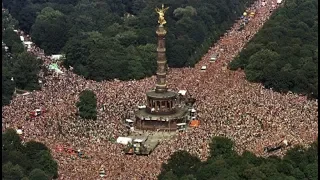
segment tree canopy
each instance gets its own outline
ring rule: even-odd
[[[308,0],[304,1],[296,0],[287,0],[282,8],[278,9],[264,26],[246,46],[238,56],[229,64],[229,68],[233,70],[240,68],[244,69],[248,80],[254,82],[262,82],[268,88],[272,88],[277,91],[284,92],[290,91],[308,95],[308,96],[318,98],[318,12],[318,0]]]
[[[40,48],[45,49],[48,54],[54,54],[59,53],[62,48],[65,44],[67,40],[67,21],[65,15],[58,10],[54,10],[54,9],[50,7],[45,7],[47,8],[42,9],[38,16],[37,17],[33,26],[32,27],[31,35],[33,39],[35,44],[37,44]]]
[[[168,0],[161,2],[157,0],[125,0],[121,1],[107,0],[102,1],[72,0],[59,1],[43,0],[15,0],[11,1],[5,0],[3,4],[5,8],[8,8],[13,17],[19,21],[19,27],[24,31],[31,34],[34,42],[48,54],[64,53],[66,57],[64,64],[66,68],[73,67],[74,72],[87,78],[99,81],[117,78],[122,80],[139,79],[156,74],[156,49],[157,39],[155,31],[157,24],[157,15],[154,9],[163,3],[170,7],[166,15],[168,33],[166,39],[168,65],[172,67],[193,66],[207,50],[224,32],[234,21],[253,0],[242,0],[238,1],[230,0],[192,0],[188,1],[182,0]],[[23,5],[17,4],[21,1]]]
[[[42,62],[33,55],[27,52],[17,33],[13,31],[16,26],[17,22],[6,10],[2,11],[3,17],[2,16],[3,27],[2,42],[3,40],[2,51],[2,105],[9,104],[16,87],[17,89],[30,91],[40,89],[38,81],[38,76]]]
[[[79,110],[79,114],[81,118],[88,119],[94,119],[94,121],[97,117],[97,100],[96,96],[93,91],[87,90],[85,90],[80,93],[80,95],[79,100],[76,105],[77,106]]]
[[[47,180],[58,177],[58,166],[56,161],[54,161],[50,151],[45,145],[39,142],[31,141],[22,144],[21,140],[19,136],[14,129],[7,129],[2,135],[2,143],[3,141],[2,150],[2,180],[22,179]]]
[[[159,180],[202,180],[213,179],[236,180],[245,180],[249,179],[255,180],[259,179],[266,180],[278,180],[303,179],[316,180],[318,177],[318,143],[314,141],[307,149],[301,146],[297,146],[287,151],[286,155],[282,159],[274,156],[266,158],[258,157],[249,151],[245,151],[243,154],[239,155],[233,150],[234,143],[230,139],[223,137],[213,137],[210,146],[210,156],[207,161],[201,162],[198,157],[191,155],[185,151],[178,151],[173,154],[168,161],[169,162],[163,164],[161,173],[158,177]]]

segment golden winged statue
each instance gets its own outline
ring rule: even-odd
[[[161,25],[167,24],[166,23],[166,21],[164,17],[165,12],[170,8],[168,7],[164,8],[164,4],[162,4],[162,8],[161,9],[157,7],[156,9],[155,7],[155,10],[159,15],[158,23]]]

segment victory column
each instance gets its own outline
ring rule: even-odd
[[[146,103],[146,107],[142,108],[135,112],[135,128],[145,130],[166,130],[173,131],[177,130],[177,124],[186,122],[187,118],[188,111],[188,107],[184,104],[178,101],[178,93],[168,90],[166,82],[167,69],[167,65],[165,43],[165,36],[167,32],[164,27],[166,21],[164,17],[165,13],[168,9],[168,7],[165,8],[163,4],[161,9],[156,7],[155,11],[158,13],[159,17],[158,21],[159,25],[156,31],[157,36],[158,34],[157,59],[156,85],[154,90],[151,90],[146,93],[147,98]]]

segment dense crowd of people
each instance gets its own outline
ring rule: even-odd
[[[63,74],[42,75],[43,83],[41,91],[34,91],[27,95],[18,95],[12,100],[10,105],[3,107],[2,122],[5,127],[19,128],[23,129],[22,140],[36,140],[44,143],[51,148],[53,154],[59,165],[59,179],[99,179],[99,168],[104,166],[107,179],[155,179],[161,170],[161,164],[167,161],[171,154],[178,150],[185,150],[200,157],[204,161],[207,157],[210,137],[218,135],[226,136],[234,140],[236,144],[236,150],[240,153],[247,149],[261,156],[268,156],[263,150],[266,145],[271,145],[285,139],[289,141],[294,145],[299,144],[306,145],[314,141],[318,134],[317,100],[307,100],[306,97],[291,93],[283,94],[265,88],[260,84],[247,82],[243,71],[228,71],[226,66],[263,25],[270,16],[273,10],[278,7],[275,0],[266,1],[258,0],[247,10],[255,12],[255,17],[251,18],[242,31],[238,31],[241,20],[237,21],[233,27],[213,46],[194,68],[170,69],[168,73],[168,87],[175,91],[186,90],[197,100],[195,104],[198,117],[201,122],[200,126],[175,135],[171,140],[162,141],[150,156],[125,155],[122,150],[123,146],[109,141],[125,134],[126,128],[123,124],[123,118],[128,112],[145,103],[145,91],[153,88],[155,84],[155,76],[137,81],[109,81],[97,82],[85,79],[62,67]],[[97,94],[98,116],[96,121],[78,119],[76,105],[80,92],[88,88]],[[56,146],[63,146],[81,150],[88,158],[82,158],[57,150]],[[45,67],[53,61],[36,47],[32,47],[29,51],[44,60]],[[30,120],[25,120],[28,113],[37,108],[45,108],[47,111],[41,115]],[[210,62],[211,55],[220,54],[215,62]],[[273,155],[282,155],[286,150],[273,153]],[[207,65],[206,71],[201,71],[200,67]]]

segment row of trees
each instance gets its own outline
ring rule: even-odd
[[[40,47],[44,49],[47,54],[58,53],[66,53],[66,59],[64,63],[66,67],[72,66],[75,72],[85,77],[99,81],[101,80],[117,78],[124,80],[131,79],[139,79],[154,74],[156,70],[156,36],[155,31],[157,24],[157,15],[153,8],[158,7],[163,3],[170,7],[166,15],[168,33],[166,42],[169,67],[193,66],[208,49],[211,45],[234,21],[253,0],[188,0],[167,0],[160,2],[156,0],[106,0],[102,1],[74,0],[57,1],[49,0],[4,0],[3,4],[18,21],[21,29],[31,34],[34,42]]]
[[[272,156],[267,158],[257,157],[253,153],[246,151],[241,155],[239,155],[233,150],[234,144],[230,139],[223,137],[214,137],[210,145],[210,156],[207,161],[201,162],[199,158],[192,155],[185,151],[179,151],[174,153],[166,163],[162,165],[162,171],[158,178],[160,180],[205,180],[212,179],[235,180],[255,180],[259,179],[264,180],[290,180],[299,179],[318,180],[318,143],[316,142],[310,145],[310,147],[306,148],[299,146],[290,149],[282,159],[278,157]]]
[[[297,93],[308,94],[309,96],[318,98],[318,11],[318,0],[286,0],[285,5],[274,13],[271,18],[248,44],[235,60],[229,64],[229,68],[233,70],[240,68],[245,69],[246,77],[249,81],[257,82],[261,82],[268,88],[272,88],[277,91],[283,92],[292,91]]]
[[[23,145],[19,136],[14,129],[7,129],[2,135],[2,180],[11,180],[15,179],[26,180],[48,180],[53,178],[57,178],[58,174],[58,166],[56,161],[54,161],[50,151],[44,144],[38,142],[32,141],[27,142]]]
[[[2,20],[3,24],[2,35],[2,94],[2,106],[9,104],[13,94],[16,88],[29,91],[33,90],[40,89],[38,81],[38,74],[40,70],[41,62],[34,56],[29,53],[27,53],[17,33],[13,31],[17,25],[17,21],[6,11],[2,11]]]

